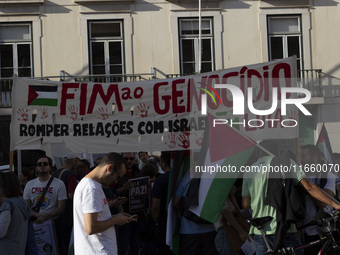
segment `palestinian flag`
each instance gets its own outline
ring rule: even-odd
[[[319,137],[316,143],[316,145],[324,155],[325,160],[329,163],[333,164],[334,163],[333,154],[330,142],[326,128],[324,124],[323,125],[320,132]]]
[[[200,179],[196,179],[192,180],[199,183],[190,188],[187,196],[191,196],[190,199],[193,203],[196,199],[197,204],[192,204],[189,209],[198,216],[203,219],[214,224],[220,213],[224,203],[228,196],[230,191],[239,175],[239,168],[247,163],[257,143],[237,130],[225,124],[213,126],[213,118],[210,114],[208,117],[209,125],[208,139],[205,139],[202,150],[203,154],[201,158],[204,159],[204,163],[199,167],[204,167],[208,168],[210,166],[214,167],[219,166],[225,169],[233,169],[237,171],[229,171],[224,172],[222,171],[212,173],[210,172],[203,172]]]
[[[28,100],[27,104],[30,105],[51,106],[57,106],[58,103],[57,98],[58,94],[57,91],[57,86],[51,86],[47,85],[43,86],[39,85],[29,85],[28,88]]]
[[[247,162],[253,151],[257,143],[233,128],[228,125],[218,125],[213,128],[213,118],[210,114],[208,117],[209,124],[205,131],[202,148],[196,165],[201,166],[216,166],[216,164],[223,166],[234,166],[238,169]],[[228,196],[231,189],[239,175],[236,171],[235,173],[216,173],[218,174],[203,173],[200,178],[194,178],[191,183],[184,202],[193,213],[205,220],[214,223],[219,215],[224,203]],[[179,220],[177,215],[172,206],[172,200],[170,199],[168,210],[166,241],[176,255],[179,251]],[[190,166],[187,162],[189,157],[185,152],[177,152],[178,157],[175,157],[172,171],[174,175],[171,183],[169,183],[170,190],[169,194],[171,199],[177,185]]]

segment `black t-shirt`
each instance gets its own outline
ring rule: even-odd
[[[165,215],[166,217],[166,211],[167,197],[168,189],[169,175],[169,171],[161,175],[155,180],[152,190],[152,198],[156,198],[161,200],[160,209],[160,215]]]
[[[110,187],[108,188],[103,188],[104,193],[107,199],[109,204],[110,204],[112,200],[117,199],[119,196],[119,194],[114,188]],[[110,208],[111,214],[115,214],[119,213],[117,207],[112,207]]]

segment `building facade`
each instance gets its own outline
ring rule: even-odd
[[[61,80],[71,78],[77,80],[98,76],[105,77],[103,81],[126,81],[140,79],[166,78],[175,75],[191,74],[199,71],[198,58],[199,38],[198,1],[194,0],[54,0],[0,0],[0,71],[1,87],[0,118],[1,140],[0,147],[4,158],[4,153],[9,150],[9,127],[11,111],[11,79],[14,74],[24,77],[47,78]],[[340,1],[336,0],[256,0],[250,1],[228,0],[202,0],[202,57],[201,72],[230,68],[283,58],[295,55],[302,85],[312,92],[313,97],[308,106],[314,117],[302,119],[301,143],[313,143],[323,122],[325,122],[332,141],[333,150],[340,152],[340,142],[335,138],[339,135],[340,107],[340,52],[336,50],[340,42],[340,36],[337,25],[340,21]]]

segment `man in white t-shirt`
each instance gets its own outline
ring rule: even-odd
[[[38,224],[49,220],[54,220],[57,239],[58,247],[62,247],[64,245],[62,241],[63,231],[64,233],[61,222],[62,218],[59,216],[64,212],[66,204],[67,196],[66,188],[64,184],[59,178],[54,178],[50,184],[44,197],[40,208],[39,213],[32,210],[33,215],[38,219],[34,222]],[[26,202],[31,208],[36,206],[38,202],[42,196],[45,188],[49,181],[51,177],[52,158],[45,156],[40,156],[36,161],[36,171],[38,178],[29,181],[25,187],[23,196]]]
[[[114,226],[126,224],[136,220],[126,213],[122,213],[111,215],[108,202],[102,189],[102,185],[109,185],[120,177],[124,175],[126,171],[122,156],[116,153],[108,153],[101,161],[98,166],[82,179],[75,190],[74,199],[74,240],[75,254],[81,255],[90,254],[104,254],[117,255],[117,250],[116,235]]]
[[[52,218],[53,219],[57,219],[64,211],[66,203],[67,198],[66,189],[64,184],[60,179],[54,178],[49,187],[42,202],[39,213],[33,211],[33,215],[37,217],[36,223],[40,223]],[[38,177],[28,182],[25,187],[23,197],[28,205],[33,208],[38,202],[51,176],[52,159],[47,156],[42,156],[37,159],[36,164],[36,172]]]

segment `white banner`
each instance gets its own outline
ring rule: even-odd
[[[285,116],[281,115],[281,88],[286,87],[296,87],[296,58],[289,58],[283,60],[240,67],[196,75],[169,79],[122,83],[95,83],[79,82],[75,83],[38,80],[14,77],[11,133],[11,150],[18,149],[41,149],[52,143],[64,143],[67,149],[76,153],[103,153],[113,151],[119,152],[130,151],[151,151],[195,149],[200,147],[205,126],[205,116],[202,112],[202,99],[206,95],[206,105],[209,113],[238,129],[254,140],[273,138],[298,138],[298,127],[286,127],[292,125],[284,119],[293,119],[297,123],[299,109],[289,108]],[[244,112],[236,115],[232,113],[241,106],[229,89],[215,88],[215,84],[231,84],[239,88],[244,96]],[[253,96],[252,104],[255,109],[260,110],[271,109],[273,98],[278,99],[276,108],[269,114],[262,116],[256,116],[249,111],[248,92],[247,88],[252,88]],[[297,94],[287,94],[290,99]],[[273,88],[277,88],[277,93],[273,93]]]

